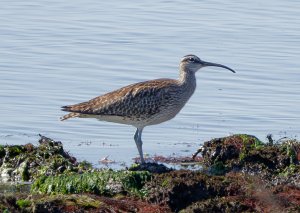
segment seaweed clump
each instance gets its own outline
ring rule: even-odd
[[[198,151],[195,155],[200,152],[203,157],[203,163],[208,172],[215,175],[223,175],[228,172],[237,171],[242,171],[245,173],[256,175],[265,175],[265,177],[273,178],[273,177],[285,172],[289,172],[291,173],[296,171],[299,164],[300,156],[300,143],[294,140],[288,140],[281,143],[264,143],[254,136],[243,134],[238,134],[232,136],[214,139],[205,143]],[[290,170],[294,167],[294,171]]]
[[[91,164],[83,162],[79,164],[76,159],[63,149],[63,144],[59,141],[55,141],[49,138],[40,135],[39,146],[34,146],[33,144],[19,145],[11,145],[0,146],[0,181],[5,183],[6,182],[17,182],[28,181],[30,182],[41,176],[47,176],[60,174],[69,172],[72,173],[87,171],[91,169]]]
[[[144,171],[129,171],[125,170],[121,171],[105,170],[101,170],[99,171],[89,172],[82,174],[66,174],[55,176],[44,176],[37,179],[34,183],[31,188],[32,193],[57,194],[71,194],[88,193],[92,193],[98,195],[109,196],[113,196],[117,194],[132,195],[141,197],[145,196],[146,192],[142,190],[142,188],[146,182],[150,180],[151,176],[150,172]]]

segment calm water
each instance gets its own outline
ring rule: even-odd
[[[294,0],[238,1],[198,1],[194,0],[176,1],[153,0],[147,2],[137,1],[103,1],[90,0],[66,1],[44,0],[10,1],[2,0],[0,12],[0,144],[22,144],[30,142],[36,144],[39,133],[63,142],[68,150],[81,160],[89,160],[95,164],[103,157],[109,155],[109,159],[130,163],[137,153],[133,139],[134,127],[103,122],[90,119],[77,119],[60,122],[58,118],[64,114],[59,106],[81,102],[134,82],[164,77],[177,78],[179,61],[182,56],[193,53],[208,61],[224,64],[236,70],[236,74],[218,68],[206,68],[197,73],[198,88],[189,102],[176,118],[163,124],[146,128],[143,135],[145,152],[151,155],[162,154],[167,156],[172,154],[187,155],[193,152],[203,142],[213,137],[225,136],[231,133],[245,133],[257,135],[263,141],[268,133],[272,133],[275,139],[285,136],[298,137],[300,125],[300,1]]]

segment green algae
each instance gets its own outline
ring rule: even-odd
[[[300,172],[300,165],[291,164],[291,165],[283,169],[279,174],[279,176],[288,177],[292,175],[297,174]]]
[[[21,200],[17,200],[16,203],[20,209],[26,208],[32,205],[30,204],[33,203],[29,200],[23,199],[19,199]]]
[[[31,186],[29,183],[13,183],[15,184],[7,183],[1,183],[0,181],[0,196],[3,192],[4,194],[11,193],[26,193],[26,194],[30,192]]]
[[[9,146],[5,147],[6,151],[6,152],[9,156],[10,157],[14,157],[21,154],[25,152],[25,150],[24,146],[18,145],[11,145],[13,146]]]
[[[297,160],[297,151],[295,150],[299,149],[300,145],[298,144],[296,140],[289,140],[282,143],[282,144],[280,148],[280,150],[288,156],[290,161],[290,164],[295,164]]]
[[[89,170],[93,169],[92,163],[89,162],[85,160],[80,162],[79,161],[78,168],[81,169],[85,170]]]
[[[85,209],[85,210],[89,209],[98,208],[102,205],[102,202],[91,197],[87,195],[75,195],[77,194],[72,195],[68,195],[56,194],[58,195],[53,195],[45,196],[36,199],[34,203],[37,208],[41,210],[41,209],[45,203],[47,203],[53,206],[56,205],[60,205],[76,207]]]
[[[170,186],[172,182],[172,177],[168,176],[170,177],[167,177],[162,181],[161,186],[165,188]]]
[[[251,135],[245,134],[234,134],[236,135],[232,135],[235,136],[240,137],[242,140],[244,145],[250,145],[252,149],[253,148],[259,148],[265,145],[265,144],[256,137]]]
[[[103,170],[89,173],[77,174],[62,175],[56,176],[44,176],[37,179],[33,184],[31,190],[34,193],[59,194],[63,194],[82,193],[86,192],[101,195],[112,196],[119,193],[128,193],[132,195],[143,196],[145,195],[145,191],[141,190],[144,184],[151,178],[151,173],[143,171],[139,172],[127,171],[121,171]]]
[[[0,145],[0,158],[3,158],[5,155],[6,151],[5,150],[5,146],[4,145]]]
[[[232,136],[240,137],[242,140],[242,145],[239,156],[239,160],[242,161],[247,157],[248,153],[252,151],[253,150],[255,150],[263,148],[265,145],[264,143],[254,136],[245,134],[237,134]]]
[[[209,169],[209,174],[214,175],[222,175],[226,173],[228,169],[224,163],[219,161],[215,162]]]

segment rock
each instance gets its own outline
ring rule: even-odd
[[[12,180],[11,175],[13,171],[13,168],[6,168],[5,164],[4,166],[0,168],[1,178],[1,182],[2,182],[6,183],[11,181]]]
[[[228,182],[223,182],[225,178],[221,177],[214,177],[204,174],[200,172],[186,171],[183,170],[179,171],[172,171],[168,173],[158,174],[153,177],[151,181],[147,182],[144,188],[148,193],[146,200],[152,203],[169,206],[172,211],[177,211],[186,208],[194,202],[201,200],[205,200],[212,197],[219,196],[224,196],[226,193],[226,189],[228,186]]]
[[[93,169],[87,165],[79,164],[74,157],[70,156],[63,148],[62,142],[58,142],[46,137],[42,136],[39,141],[40,145],[36,147],[31,144],[27,144],[23,146],[19,145],[5,146],[0,146],[0,182],[9,182],[32,181],[40,176],[47,175],[54,175],[61,174],[65,172],[75,172],[79,170],[83,172]]]
[[[144,163],[146,164],[141,164],[135,165],[129,168],[130,171],[147,171],[151,173],[154,173],[159,174],[169,172],[173,170],[174,169],[171,169],[167,167],[162,164],[152,163]]]
[[[43,176],[35,180],[32,186],[32,192],[36,193],[53,194],[63,194],[86,193],[91,193],[99,195],[109,196],[113,196],[117,194],[122,194],[126,195],[129,194],[142,197],[144,192],[142,188],[147,181],[151,179],[151,174],[146,171],[132,171],[122,170],[118,171],[106,170],[98,170],[100,171],[87,172],[80,174],[72,173],[74,174],[64,174],[57,176]]]

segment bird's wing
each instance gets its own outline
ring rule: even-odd
[[[141,117],[146,114],[154,114],[158,112],[159,108],[163,103],[169,99],[170,94],[169,90],[176,86],[176,81],[171,79],[159,79],[155,80],[149,81],[133,84],[117,90],[95,98],[89,101],[73,105],[65,106],[62,107],[63,112],[64,111],[72,112],[61,119],[63,120],[67,119],[71,117],[76,117],[82,114],[106,115],[117,116],[136,116]]]

